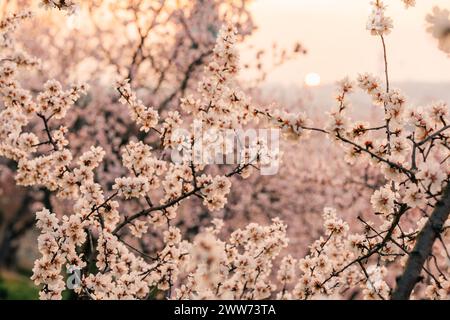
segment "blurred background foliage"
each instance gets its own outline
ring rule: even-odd
[[[18,273],[7,271],[0,271],[0,300],[34,300],[38,298],[38,294],[39,290],[33,283],[29,278],[29,275],[24,273]]]

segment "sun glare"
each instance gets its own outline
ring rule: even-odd
[[[319,74],[315,73],[311,72],[313,73],[308,73],[305,77],[304,81],[307,86],[312,87],[320,85],[321,81],[321,78]]]

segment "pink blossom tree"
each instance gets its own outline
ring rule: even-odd
[[[0,120],[0,155],[14,164],[15,182],[21,186],[47,190],[58,198],[65,213],[55,213],[57,208],[44,208],[36,213],[40,257],[34,264],[32,280],[41,287],[40,299],[60,299],[65,288],[73,289],[81,297],[91,299],[145,299],[159,294],[170,299],[311,299],[357,295],[367,299],[448,298],[450,284],[448,280],[450,192],[449,185],[449,111],[446,103],[435,102],[424,108],[412,106],[400,91],[390,86],[387,39],[393,24],[382,1],[376,0],[367,24],[368,31],[379,39],[384,53],[384,81],[363,72],[354,82],[347,78],[339,82],[335,106],[324,124],[303,112],[295,113],[275,108],[262,107],[254,102],[238,80],[239,58],[236,48],[239,31],[245,35],[242,20],[221,14],[216,1],[207,2],[217,15],[210,21],[217,29],[196,16],[198,9],[186,16],[177,10],[163,17],[176,20],[182,31],[170,37],[167,30],[156,41],[170,38],[183,53],[179,61],[163,51],[157,64],[153,63],[152,46],[145,47],[151,30],[161,25],[156,22],[163,9],[153,8],[153,23],[134,15],[139,42],[131,55],[118,53],[131,45],[122,39],[113,44],[120,57],[100,56],[119,79],[112,90],[103,95],[83,84],[69,85],[50,79],[42,85],[37,77],[37,89],[23,88],[19,77],[23,69],[36,67],[39,61],[22,52],[12,35],[15,25],[31,17],[28,13],[11,15],[0,22],[1,44],[6,50],[0,65],[0,94],[3,100]],[[298,172],[315,165],[320,174],[309,177],[312,191],[296,185],[293,192],[322,192],[320,200],[339,198],[340,210],[362,210],[361,214],[346,215],[352,225],[340,218],[335,208],[323,207],[323,229],[306,253],[289,251],[288,227],[276,211],[269,222],[254,222],[224,233],[225,220],[211,216],[219,210],[245,212],[246,208],[232,203],[234,190],[239,191],[240,179],[249,179],[283,156],[258,137],[242,144],[236,163],[226,165],[197,161],[199,146],[202,159],[215,157],[216,146],[225,151],[230,140],[221,138],[227,132],[236,133],[247,127],[275,127],[291,143],[317,149],[317,139],[328,138],[327,152],[342,158],[353,167],[345,167],[341,161],[331,165],[317,162],[289,169]],[[131,122],[121,123],[121,117],[106,113],[98,125],[104,135],[97,133],[94,140],[81,139],[73,146],[74,137],[82,133],[78,119],[90,119],[88,114],[74,120],[72,111],[81,105],[86,97],[113,105],[122,104]],[[348,97],[357,87],[368,95],[381,116],[369,122],[352,120]],[[198,201],[211,223],[189,234],[175,222],[180,214],[191,215],[195,210],[184,205]],[[164,79],[149,88],[163,91],[160,95],[149,95],[145,74],[156,70]],[[42,1],[45,7],[73,12],[76,4],[71,1]],[[160,239],[160,244],[149,251],[143,239],[150,232]],[[78,272],[79,280],[74,285],[65,281],[64,272]],[[143,3],[138,1],[127,8],[116,7],[112,12],[128,10],[135,14]],[[108,135],[112,119],[124,127],[112,137]],[[88,80],[98,88],[106,88],[94,71]],[[248,204],[274,204],[274,199],[249,199]],[[203,48],[197,42],[194,30],[213,47]],[[181,78],[168,76],[174,66],[183,71]],[[118,157],[112,170],[107,161],[112,152]],[[175,151],[183,151],[176,162],[169,158]],[[200,137],[195,134],[198,126],[205,130]],[[404,0],[406,7],[414,5],[414,1]],[[259,184],[242,185],[251,189]],[[90,10],[101,9],[94,3]],[[108,43],[106,34],[100,43]]]

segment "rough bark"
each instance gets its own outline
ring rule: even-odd
[[[440,201],[438,201],[429,219],[417,237],[415,246],[410,254],[404,270],[400,277],[397,280],[397,286],[391,297],[392,300],[408,300],[416,284],[420,279],[420,274],[426,259],[430,256],[434,242],[441,232],[444,224],[448,218],[450,213],[450,184],[447,184],[443,195]]]

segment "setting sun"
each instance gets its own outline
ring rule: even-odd
[[[308,73],[305,77],[304,81],[306,85],[311,87],[320,85],[321,81],[321,78],[319,74],[315,73],[311,72],[313,73]]]

